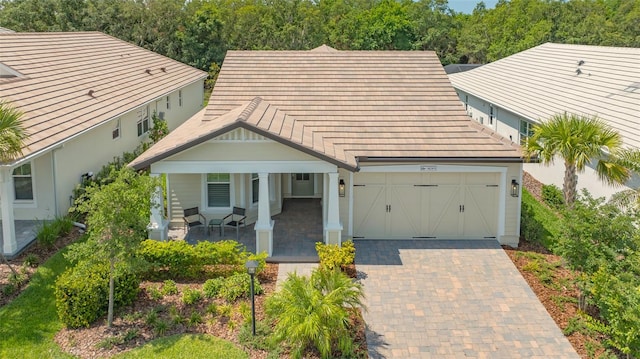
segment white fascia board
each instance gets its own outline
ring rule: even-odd
[[[320,173],[337,172],[337,166],[323,161],[161,161],[151,165],[151,173],[256,173],[260,172],[273,173]]]
[[[495,172],[502,173],[507,173],[507,167],[497,166],[488,166],[454,165],[432,164],[416,164],[414,165],[394,165],[372,166],[362,166],[359,172],[413,172],[436,173],[466,172],[487,173]]]

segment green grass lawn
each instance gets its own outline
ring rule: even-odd
[[[248,355],[241,349],[237,347],[232,343],[218,338],[202,334],[198,335],[184,334],[182,335],[176,335],[157,339],[141,347],[114,357],[118,359],[165,358],[170,359],[193,359],[204,358],[239,359],[247,359]]]
[[[65,270],[69,264],[62,254],[67,251],[63,249],[38,268],[26,290],[12,302],[0,309],[0,358],[32,358],[36,359],[53,358],[75,358],[61,351],[54,341],[54,336],[64,326],[58,318],[55,305],[54,286],[57,276]],[[137,349],[117,357],[120,358],[226,358],[232,359],[239,358],[244,359],[249,357],[246,353],[232,343],[214,337],[203,335],[178,335],[155,340]]]
[[[535,220],[542,226],[543,230],[541,241],[544,247],[551,250],[555,244],[555,237],[560,233],[561,227],[561,219],[556,213],[546,206],[537,201],[528,191],[523,190],[522,198],[523,206],[527,204],[530,205],[533,210]]]
[[[65,270],[69,263],[63,256],[64,250],[59,252],[38,268],[26,290],[12,302],[0,309],[0,358],[73,358],[61,351],[53,340],[56,333],[62,328],[62,324],[59,320],[56,311],[54,295],[54,285],[56,277]]]

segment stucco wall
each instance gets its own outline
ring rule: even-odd
[[[514,142],[519,144],[519,139],[520,123],[521,117],[509,111],[502,108],[496,104],[493,105],[495,119],[493,124],[489,124],[490,110],[490,103],[475,96],[467,93],[461,90],[457,90],[458,95],[463,105],[467,103],[467,112],[471,118],[487,127],[492,129],[506,138],[510,138]]]

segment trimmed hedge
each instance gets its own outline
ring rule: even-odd
[[[227,275],[239,272],[246,272],[245,263],[249,260],[255,260],[259,261],[258,273],[264,269],[266,264],[266,253],[255,255],[246,251],[244,246],[233,240],[227,240],[216,242],[200,242],[196,245],[191,245],[184,241],[172,241],[162,242],[154,240],[145,240],[141,244],[138,254],[151,265],[150,275],[164,273],[169,276],[175,277],[192,278],[201,277],[205,271],[205,266],[222,266],[223,274]]]
[[[241,297],[248,298],[250,295],[250,286],[251,280],[249,274],[245,273],[238,273],[226,278],[216,278],[207,280],[203,286],[203,290],[206,297],[210,298],[214,298],[216,297],[225,299],[228,302],[232,302]],[[254,278],[254,293],[258,295],[263,293],[263,290],[259,282],[258,278]]]
[[[97,264],[95,265],[79,265],[69,269],[59,276],[55,284],[56,305],[59,318],[66,326],[72,328],[87,327],[100,317],[106,314],[108,307],[109,279],[109,264]],[[122,270],[117,270],[115,280],[114,307],[119,307],[131,304],[137,296],[140,282],[137,276],[130,271]]]

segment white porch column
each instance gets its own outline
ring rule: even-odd
[[[166,241],[168,238],[168,229],[169,221],[165,219],[163,213],[164,211],[162,191],[162,186],[157,186],[151,198],[151,208],[150,223],[148,227],[149,238],[157,240]],[[150,176],[157,179],[161,176],[156,173],[151,173]]]
[[[2,217],[3,253],[11,255],[16,253],[18,249],[18,246],[15,233],[15,229],[13,205],[13,180],[11,174],[11,168],[3,167],[0,173],[0,212]]]
[[[325,236],[325,244],[341,244],[341,232],[343,228],[340,222],[339,213],[339,197],[338,193],[339,175],[337,172],[327,173],[329,178],[328,185],[328,193],[326,197],[327,213],[327,221],[325,225],[324,238]]]
[[[273,232],[274,222],[271,218],[270,213],[270,202],[268,178],[269,174],[265,172],[258,173],[259,186],[258,217],[254,228],[256,232],[256,253],[266,252],[268,256],[272,256],[273,248]]]

